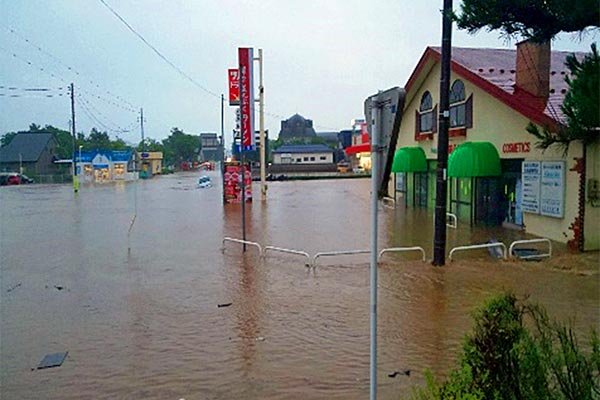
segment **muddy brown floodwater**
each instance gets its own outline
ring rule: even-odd
[[[280,254],[260,260],[252,247],[243,255],[238,244],[228,244],[221,252],[223,236],[240,237],[240,205],[222,206],[218,173],[212,173],[216,188],[195,189],[196,174],[171,175],[132,184],[110,184],[83,188],[75,198],[69,186],[36,185],[0,188],[0,398],[5,399],[363,399],[368,396],[369,346],[369,280],[367,255],[320,259],[314,274],[308,272],[301,257]],[[464,334],[471,328],[470,312],[488,296],[507,288],[542,304],[558,319],[572,319],[583,340],[591,326],[599,326],[599,278],[595,268],[588,274],[565,272],[541,263],[498,262],[481,251],[439,268],[417,261],[418,255],[387,256],[379,271],[379,398],[396,400],[410,393],[411,387],[422,383],[426,368],[441,376],[454,364]],[[368,179],[270,183],[268,203],[255,202],[248,208],[248,238],[260,243],[314,252],[369,248],[369,183]],[[431,258],[432,219],[426,211],[381,208],[380,246],[423,245]],[[518,236],[497,231],[461,229],[448,232],[450,244],[481,243],[492,237]],[[69,351],[63,366],[44,370],[32,370],[47,353]],[[410,368],[411,376],[388,377],[388,372]],[[137,216],[128,237],[133,214]]]

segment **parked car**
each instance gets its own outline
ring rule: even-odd
[[[35,181],[25,175],[14,172],[10,172],[8,173],[0,173],[0,186],[11,185],[15,185],[32,183]]]

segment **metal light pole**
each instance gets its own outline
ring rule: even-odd
[[[261,190],[261,200],[265,202],[267,193],[266,174],[266,145],[264,123],[264,97],[263,74],[263,56],[262,49],[258,49],[259,54],[258,58],[259,66],[259,120],[260,142],[260,168]]]
[[[444,0],[442,35],[441,64],[440,95],[440,108],[438,118],[439,122],[437,152],[437,173],[435,219],[434,246],[434,251],[433,266],[443,266],[445,263],[446,239],[447,197],[447,174],[448,154],[449,102],[450,78],[451,44],[452,16],[452,0]]]
[[[372,117],[371,148],[372,167],[371,172],[371,237],[370,270],[370,400],[376,400],[377,396],[377,309],[378,251],[378,242],[377,238],[378,226],[378,189],[379,163],[380,148],[379,144],[381,103],[379,103],[379,97],[375,96],[372,101],[373,106],[371,116]]]
[[[76,173],[77,164],[75,158],[76,134],[75,112],[74,89],[74,85],[72,82],[70,85],[71,104],[72,122],[72,171],[73,187],[74,193],[78,193],[79,189],[79,182]]]
[[[22,153],[19,153],[19,160],[20,168],[19,170],[21,175],[23,174],[22,159]]]

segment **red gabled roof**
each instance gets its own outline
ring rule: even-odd
[[[539,125],[551,127],[564,122],[564,118],[561,108],[567,89],[567,85],[564,79],[569,72],[564,64],[566,57],[572,52],[564,52],[552,51],[551,56],[550,94],[546,104],[542,104],[539,99],[522,90],[515,89],[516,50],[480,48],[464,48],[452,47],[452,53],[451,68],[454,73],[461,76]],[[441,56],[440,47],[427,47],[405,86],[406,93],[411,90],[426,66],[440,61]],[[575,53],[578,58],[583,57],[585,53]]]

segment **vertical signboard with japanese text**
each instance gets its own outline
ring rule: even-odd
[[[239,69],[228,69],[228,75],[229,97],[229,106],[236,106],[240,104],[240,97],[239,74]]]
[[[245,150],[251,150],[254,145],[254,101],[253,78],[253,48],[238,48],[238,54],[239,58],[240,96],[241,126],[241,132],[242,144]]]
[[[539,161],[524,161],[522,164],[522,208],[523,212],[539,214],[540,210],[540,186],[541,164]]]
[[[558,218],[563,218],[564,214],[565,180],[565,163],[562,161],[547,161],[542,162],[541,171],[541,196],[540,211],[542,215]]]
[[[226,203],[242,203],[242,172],[240,164],[226,164],[224,172],[224,199]],[[246,164],[244,172],[245,185],[245,196],[246,202],[252,202],[252,183],[250,169]]]

